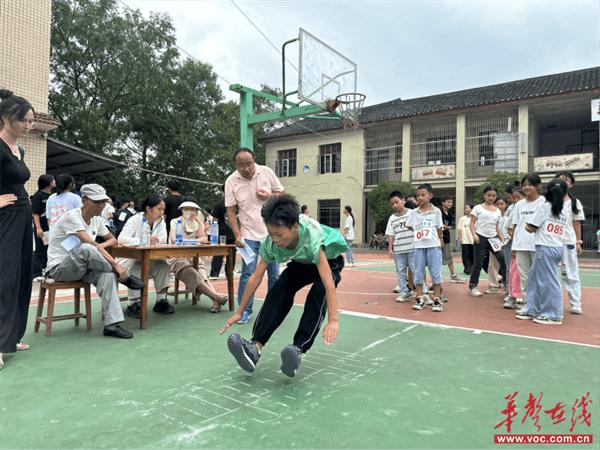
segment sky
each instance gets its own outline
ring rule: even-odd
[[[302,27],[359,65],[357,90],[367,95],[366,104],[371,105],[399,98],[407,99],[584,68],[600,65],[600,0],[446,0],[360,0],[350,1],[328,0],[273,0],[267,1],[223,0],[121,0],[124,4],[147,15],[151,12],[168,13],[173,19],[179,46],[199,60],[209,63],[220,77],[219,82],[227,99],[238,98],[228,88],[229,83],[238,83],[257,89],[262,84],[282,88],[281,56],[248,19],[279,49],[285,41],[298,37],[298,29]],[[297,89],[297,71],[288,64],[287,91]],[[288,59],[297,66],[297,47],[291,45]]]

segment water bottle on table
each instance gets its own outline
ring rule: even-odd
[[[146,217],[143,217],[140,228],[140,236],[139,245],[142,247],[147,247],[149,244],[149,239],[150,231],[148,221]]]
[[[183,244],[183,227],[182,220],[180,217],[177,221],[176,226],[176,245],[180,246],[181,245]]]
[[[218,222],[217,220],[213,220],[211,224],[210,231],[210,241],[211,245],[218,245],[219,241],[219,229]]]

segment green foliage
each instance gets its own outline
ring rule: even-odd
[[[401,192],[405,195],[415,190],[411,184],[400,181],[386,181],[379,184],[368,193],[367,196],[369,208],[369,212],[376,224],[376,230],[379,231],[385,226],[389,217],[393,212],[390,205],[389,195],[393,191],[397,190]]]
[[[482,203],[483,199],[483,194],[485,187],[492,186],[496,188],[500,196],[504,196],[506,187],[520,181],[525,174],[511,173],[496,173],[486,178],[486,179],[477,189],[470,200],[474,204]]]

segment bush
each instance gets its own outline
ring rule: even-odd
[[[369,213],[376,223],[376,231],[383,231],[389,217],[393,212],[390,205],[389,194],[393,191],[397,190],[406,195],[411,192],[414,192],[415,188],[408,183],[400,181],[387,181],[381,183],[367,194]]]

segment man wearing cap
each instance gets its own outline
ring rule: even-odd
[[[248,280],[256,268],[259,253],[260,241],[267,237],[267,229],[262,219],[261,210],[264,203],[273,194],[278,195],[284,193],[284,188],[271,168],[255,164],[253,152],[247,148],[240,148],[234,152],[233,159],[237,170],[227,178],[225,185],[225,205],[230,226],[236,238],[236,246],[241,248],[248,247],[254,252],[254,260],[248,264],[244,259],[238,289],[238,304],[241,300]],[[279,275],[279,264],[274,260],[267,266],[268,280],[268,290],[274,285]],[[253,297],[251,297],[239,323],[247,323],[252,315]]]
[[[118,243],[108,230],[100,216],[108,198],[104,188],[97,184],[88,184],[81,187],[82,207],[68,211],[56,222],[49,235],[48,262],[47,276],[61,282],[83,281],[93,284],[102,300],[102,309],[104,317],[104,335],[125,339],[133,337],[132,333],[119,325],[124,319],[117,291],[118,280],[133,290],[144,288],[144,283],[136,277],[128,276],[124,268],[119,265],[105,249]],[[100,244],[95,241],[98,236],[105,241]]]

